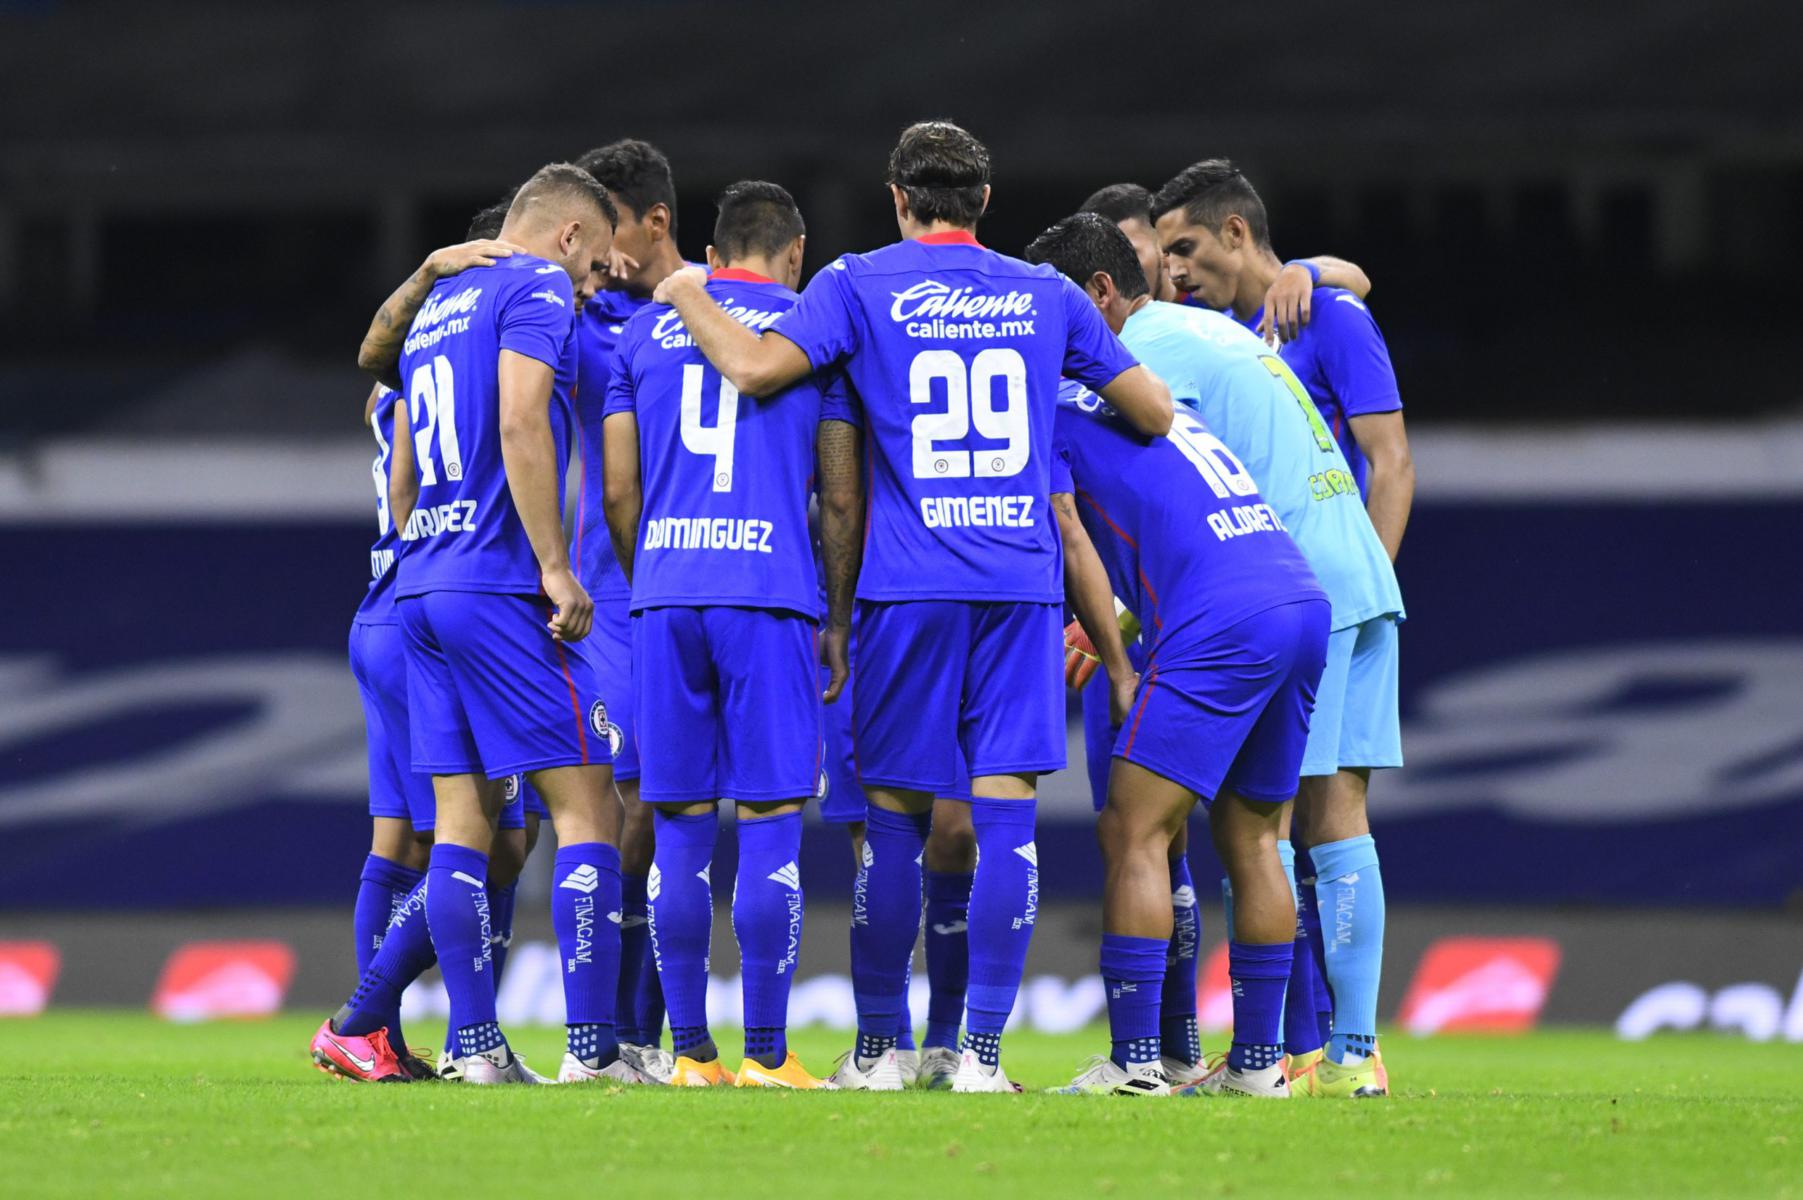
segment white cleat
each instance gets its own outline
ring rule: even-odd
[[[967,1049],[962,1052],[951,1090],[956,1093],[1015,1093],[1022,1090],[1010,1081],[999,1065],[992,1069],[984,1066],[975,1051]]]
[[[933,1046],[920,1050],[916,1086],[929,1090],[950,1090],[958,1069],[960,1058],[958,1051],[949,1047]]]
[[[657,1085],[661,1082],[627,1061],[623,1055],[605,1067],[593,1068],[586,1065],[579,1057],[565,1051],[556,1080],[558,1084],[607,1083],[629,1085]]]
[[[446,1050],[441,1049],[436,1060],[435,1072],[440,1081],[451,1082],[462,1082],[462,1075],[461,1060]]]
[[[840,1058],[838,1068],[830,1079],[840,1090],[894,1092],[903,1091],[905,1087],[897,1050],[891,1049],[874,1060],[860,1060],[854,1051],[849,1051]]]
[[[1161,1058],[1160,1063],[1163,1074],[1173,1090],[1185,1088],[1201,1083],[1208,1073],[1208,1068],[1200,1063],[1191,1064],[1178,1057],[1166,1055]]]
[[[1093,1057],[1088,1067],[1067,1086],[1048,1090],[1056,1094],[1087,1095],[1166,1096],[1171,1095],[1171,1088],[1157,1063],[1134,1064],[1131,1068],[1124,1068],[1105,1055]]]
[[[895,1053],[904,1088],[912,1088],[916,1086],[920,1075],[921,1059],[918,1050],[897,1048]]]
[[[1244,1070],[1231,1067],[1224,1059],[1199,1082],[1184,1089],[1182,1095],[1241,1096],[1265,1099],[1289,1099],[1291,1093],[1280,1062],[1262,1069]]]
[[[674,1072],[674,1058],[669,1052],[658,1046],[621,1043],[619,1049],[621,1059],[653,1083],[669,1084]]]
[[[550,1082],[527,1066],[519,1056],[506,1051],[494,1051],[460,1058],[457,1062],[463,1083],[478,1085],[522,1084],[539,1085]],[[497,1062],[496,1055],[503,1053],[508,1055],[506,1062]]]

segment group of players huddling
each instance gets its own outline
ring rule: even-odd
[[[644,141],[624,140],[542,169],[472,223],[469,242],[435,252],[380,308],[364,343],[380,535],[350,648],[367,715],[373,836],[356,907],[359,984],[311,1044],[321,1069],[361,1081],[547,1082],[512,1052],[495,1016],[517,879],[544,815],[558,834],[551,905],[565,991],[567,1043],[557,1083],[1015,1092],[1000,1059],[1039,905],[1035,781],[1065,766],[1064,686],[1080,687],[1106,883],[1101,957],[1113,1044],[1065,1092],[1384,1096],[1388,1085],[1374,1036],[1385,902],[1364,802],[1370,770],[1398,765],[1396,555],[1414,481],[1394,378],[1356,266],[1332,258],[1280,262],[1257,194],[1231,162],[1199,161],[1158,189],[1107,186],[1013,258],[980,245],[974,232],[991,196],[989,151],[957,124],[930,120],[904,130],[888,164],[899,242],[831,262],[801,290],[804,218],[780,185],[747,180],[722,191],[706,268],[681,260],[669,163]],[[801,814],[808,797],[849,830],[858,867],[851,932],[857,1039],[830,1077],[815,1077],[786,1046],[787,1006],[802,937]],[[1197,912],[1184,831],[1199,797],[1225,871],[1234,1035],[1227,1053],[1205,1060],[1196,1025]],[[707,1027],[712,865],[720,802],[735,804],[739,853],[731,916],[742,962],[744,1059],[730,1071]],[[451,1027],[436,1067],[414,1053],[400,1030],[401,992],[436,961],[446,983]],[[918,1046],[906,997],[924,917],[931,1004]],[[564,479],[573,455],[581,470],[566,529]]]

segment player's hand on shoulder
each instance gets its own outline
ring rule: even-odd
[[[497,239],[480,239],[441,248],[431,253],[426,260],[426,269],[436,278],[444,278],[472,268],[490,266],[499,260],[525,251],[523,247]]]
[[[589,633],[592,621],[593,605],[591,598],[567,566],[543,574],[542,583],[547,597],[553,606],[554,612],[548,626],[555,640],[566,642],[580,641]]]
[[[849,674],[848,655],[850,630],[848,625],[834,625],[829,623],[822,631],[820,639],[821,663],[829,668],[830,676],[828,684],[822,693],[822,700],[827,703],[838,701]]]
[[[674,304],[674,297],[683,287],[700,287],[706,284],[707,272],[704,268],[693,266],[685,266],[664,279],[654,291],[652,298],[654,302],[662,304]]]
[[[1091,640],[1077,621],[1073,620],[1066,627],[1064,633],[1065,657],[1065,681],[1071,689],[1080,690],[1089,682],[1100,664],[1100,659]]]
[[[1141,676],[1136,672],[1131,672],[1121,679],[1110,678],[1110,720],[1112,725],[1116,727],[1123,725],[1133,705],[1138,690]]]
[[[1276,346],[1296,339],[1311,318],[1314,278],[1305,267],[1292,262],[1281,269],[1266,294],[1263,315],[1257,332],[1268,344]]]

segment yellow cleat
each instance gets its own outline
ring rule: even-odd
[[[751,1058],[744,1059],[736,1078],[736,1087],[768,1087],[798,1090],[836,1090],[836,1084],[812,1076],[800,1062],[798,1056],[791,1050],[780,1068],[773,1069],[765,1067]]]
[[[668,1086],[686,1087],[735,1086],[736,1078],[717,1058],[704,1062],[678,1055]]]
[[[1294,1094],[1317,1098],[1379,1098],[1388,1096],[1388,1077],[1379,1053],[1350,1066],[1338,1064],[1323,1055],[1305,1073],[1291,1077]]]
[[[1294,1087],[1303,1076],[1314,1070],[1316,1065],[1324,1058],[1324,1049],[1317,1049],[1303,1054],[1287,1056],[1285,1066],[1286,1077]]]

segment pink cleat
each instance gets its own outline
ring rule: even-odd
[[[319,1028],[312,1041],[311,1050],[313,1061],[323,1071],[356,1081],[383,1083],[407,1083],[413,1081],[388,1041],[386,1030],[379,1028],[364,1036],[343,1035],[333,1031],[329,1017]]]

